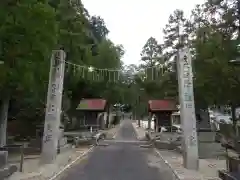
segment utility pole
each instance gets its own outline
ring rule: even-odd
[[[178,77],[179,94],[180,106],[180,111],[181,121],[183,132],[183,142],[182,140],[183,153],[184,167],[188,169],[192,169],[197,170],[199,166],[198,151],[198,144],[196,126],[195,107],[194,100],[193,87],[193,83],[192,76],[193,78],[192,69],[192,65],[191,54],[189,48],[182,48],[184,49],[180,50],[178,56],[179,58],[176,63],[177,63],[178,71],[177,69]]]
[[[64,63],[65,57],[65,53],[61,50],[57,50],[52,52],[51,63],[50,67],[49,80],[46,111],[45,117],[44,132],[42,143],[42,149],[40,163],[43,164],[50,164],[54,163],[55,159],[56,159],[58,143],[60,130],[59,131],[62,99],[63,83],[64,75],[65,61]]]

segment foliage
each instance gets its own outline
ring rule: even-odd
[[[178,8],[169,16],[169,19],[163,31],[164,35],[164,41],[161,45],[153,36],[149,38],[143,48],[141,55],[142,64],[138,67],[137,75],[134,82],[135,86],[135,91],[140,88],[144,89],[146,99],[159,98],[173,98],[178,100],[177,72],[176,63],[178,59],[178,50],[185,46],[189,47],[192,53],[194,84],[194,90],[196,109],[204,109],[211,105],[219,105],[230,104],[234,106],[239,105],[240,100],[238,94],[240,90],[240,78],[239,73],[240,67],[234,64],[228,62],[233,59],[239,59],[240,53],[236,45],[240,44],[240,32],[238,2],[234,0],[228,1],[221,0],[217,1],[208,0],[203,4],[196,5],[192,12],[190,17],[184,16],[184,12]],[[144,78],[145,68],[156,67],[160,64],[164,72],[161,77],[156,80],[148,81]]]
[[[232,59],[237,59],[240,55],[237,46],[240,42],[238,5],[236,0],[226,1],[222,0],[214,1],[209,0],[202,4],[198,5],[193,9],[190,17],[186,17],[181,9],[177,9],[171,15],[163,31],[164,35],[164,41],[160,43],[153,37],[148,38],[141,52],[141,62],[139,66],[135,65],[123,66],[121,59],[124,54],[124,48],[120,45],[116,45],[107,38],[109,31],[101,17],[97,16],[91,16],[79,0],[24,0],[16,1],[0,2],[0,18],[1,22],[0,29],[0,61],[5,62],[0,67],[0,99],[4,99],[5,95],[11,95],[10,116],[24,119],[43,119],[47,87],[50,56],[53,49],[62,49],[67,53],[66,61],[77,64],[99,68],[120,69],[120,82],[108,82],[108,80],[101,82],[90,81],[80,76],[73,66],[67,66],[64,81],[64,102],[70,101],[72,111],[82,98],[101,97],[108,99],[111,103],[124,102],[133,105],[146,103],[148,99],[163,98],[171,98],[178,99],[177,76],[176,62],[178,58],[178,50],[184,46],[188,46],[192,52],[195,99],[197,108],[205,108],[209,105],[216,104],[239,104],[240,99],[238,95],[240,84],[239,67],[228,62]],[[154,78],[150,81],[146,79],[146,68],[152,68],[160,66],[163,71],[159,78]],[[137,109],[143,111],[143,106]]]
[[[159,93],[159,97],[172,97],[177,99],[176,63],[175,63],[178,58],[177,54],[178,50],[184,46],[188,46],[192,52],[195,100],[197,108],[205,108],[209,105],[216,104],[239,104],[240,100],[238,94],[240,87],[239,67],[228,62],[232,59],[238,58],[240,54],[237,49],[237,46],[240,42],[240,36],[238,20],[238,2],[234,0],[230,1],[225,1],[221,0],[217,1],[212,1],[210,0],[201,5],[197,5],[192,11],[190,18],[185,17],[183,11],[179,9],[176,10],[170,15],[169,20],[163,31],[164,35],[164,43],[161,45],[163,54],[160,56],[164,58],[166,70],[161,80],[154,84],[145,84],[146,91],[153,96],[153,91]],[[142,60],[151,59],[151,54],[147,59],[144,54]],[[149,91],[149,87],[152,90],[154,86],[155,90]],[[152,49],[152,51],[157,52],[151,48],[147,48],[147,50]],[[155,39],[153,44],[158,44]],[[143,48],[149,44],[149,40]]]
[[[162,49],[161,45],[159,45],[156,39],[152,37],[150,37],[147,41],[142,50],[141,55],[141,60],[146,63],[144,64],[148,67],[150,67],[156,65],[157,62],[161,61],[162,55]]]
[[[1,22],[0,29],[0,36],[1,42],[0,47],[0,61],[4,61],[4,65],[0,65],[0,100],[3,99],[6,93],[10,96],[11,101],[9,114],[11,118],[37,120],[43,121],[48,81],[50,59],[52,50],[57,49],[63,49],[66,53],[66,61],[77,64],[99,68],[121,69],[122,64],[121,59],[124,54],[124,50],[122,45],[116,45],[107,38],[109,32],[102,18],[98,16],[90,16],[88,12],[79,0],[73,0],[69,1],[61,0],[25,0],[19,1],[0,2],[0,18]],[[70,110],[74,110],[81,98],[94,97],[94,98],[101,97],[111,100],[113,103],[121,100],[120,96],[116,96],[112,97],[113,94],[118,94],[121,90],[121,86],[115,83],[111,84],[107,82],[93,82],[83,78],[76,70],[73,66],[67,66],[65,71],[63,105],[70,101]],[[69,104],[66,109],[64,107],[64,111],[69,109]]]
[[[202,5],[198,5],[193,12],[194,19],[191,21],[194,39],[192,39],[191,47],[193,48],[194,54],[193,58],[195,75],[195,92],[199,102],[200,100],[205,104],[235,104],[239,103],[239,99],[237,93],[240,89],[239,78],[238,72],[239,68],[228,62],[232,59],[236,59],[238,55],[236,46],[239,42],[237,39],[238,34],[236,23],[237,19],[236,14],[236,2],[232,1],[231,3],[223,1],[217,1],[213,4],[209,1]],[[217,13],[219,16],[217,19]]]
[[[0,16],[1,24],[0,28],[1,50],[0,60],[4,62],[1,73],[1,94],[5,94],[14,91],[22,91],[27,88],[30,92],[33,86],[35,86],[37,92],[39,87],[39,81],[42,77],[46,77],[47,72],[44,67],[48,66],[49,54],[53,48],[56,42],[57,26],[55,19],[55,14],[52,8],[47,4],[34,0],[32,1],[22,1],[15,4],[13,3],[1,3],[0,11]]]

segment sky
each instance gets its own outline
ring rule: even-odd
[[[152,36],[157,39],[159,43],[163,43],[163,29],[167,23],[169,15],[176,9],[182,9],[187,17],[190,15],[191,11],[195,6],[196,4],[200,4],[204,3],[204,0],[82,0],[83,3],[86,9],[89,11],[90,15],[97,15],[101,16],[104,20],[106,25],[110,32],[108,36],[115,44],[122,44],[125,50],[125,54],[122,60],[126,64],[140,64],[140,55],[142,48],[146,42],[148,38]]]

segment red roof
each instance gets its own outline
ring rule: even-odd
[[[104,99],[83,99],[82,101],[81,99],[79,106],[78,104],[77,110],[85,110],[100,111],[104,111],[106,104],[107,101]]]
[[[175,111],[177,110],[176,103],[174,100],[149,100],[148,102],[149,106],[149,110],[152,111]]]

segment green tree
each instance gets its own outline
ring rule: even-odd
[[[0,46],[0,54],[1,52],[0,61],[5,62],[2,66],[0,87],[1,101],[1,120],[6,122],[8,115],[8,107],[10,99],[14,99],[21,96],[31,95],[33,96],[31,106],[41,105],[41,100],[44,90],[42,87],[46,87],[46,83],[44,83],[48,75],[48,70],[49,56],[57,41],[57,23],[55,19],[55,12],[47,3],[35,0],[31,1],[25,0],[27,1],[15,2],[0,2],[0,18],[1,22],[0,31],[0,37],[1,41]],[[29,99],[25,100],[29,102]],[[2,137],[5,136],[1,134]]]
[[[240,87],[238,74],[239,70],[239,67],[234,67],[228,63],[231,59],[235,59],[238,55],[236,46],[239,42],[238,37],[238,28],[236,15],[237,13],[236,2],[233,2],[234,6],[231,5],[223,1],[218,1],[212,2],[210,1],[198,8],[202,16],[198,16],[195,9],[194,17],[198,17],[198,27],[196,27],[196,38],[192,45],[196,51],[194,64],[195,66],[196,83],[195,90],[197,97],[205,104],[217,104],[219,105],[228,104],[232,105],[232,112],[235,112],[235,108],[239,103],[239,99],[237,93]],[[221,11],[219,18],[214,17]],[[235,113],[233,113],[233,119],[235,123]],[[204,93],[204,97],[200,95]]]
[[[171,49],[167,51],[167,58],[169,59],[174,56],[175,56],[179,48],[183,46],[183,45],[187,43],[187,35],[183,30],[184,27],[186,23],[186,18],[184,17],[184,13],[182,10],[176,9],[169,17],[168,24],[166,24],[166,26],[163,31],[164,35],[164,49]]]
[[[157,62],[161,62],[162,54],[162,48],[160,44],[158,44],[157,40],[155,38],[151,37],[147,40],[147,41],[142,50],[141,55],[141,61],[143,61],[147,67],[153,67]]]
[[[2,118],[6,119],[8,110],[9,99],[11,100],[9,116],[22,120],[31,120],[29,124],[37,120],[41,123],[44,119],[50,59],[52,49],[62,49],[67,53],[66,62],[99,68],[121,69],[122,64],[121,59],[124,54],[124,48],[120,45],[116,45],[107,38],[108,30],[102,18],[98,16],[90,16],[88,12],[80,1],[76,0],[67,1],[63,0],[51,0],[47,1],[43,0],[26,0],[19,2],[0,2],[0,18],[1,22],[0,31],[0,37],[1,41],[0,46],[0,61],[5,62],[0,67],[0,89],[1,99],[5,105],[3,108]],[[71,65],[66,65],[64,84],[63,111],[74,110],[82,97],[101,97],[109,99],[113,102],[120,99],[118,95],[123,89],[120,83],[111,83],[106,79],[102,82],[90,81],[82,76],[80,70]]]

